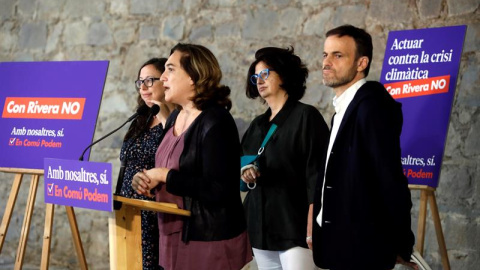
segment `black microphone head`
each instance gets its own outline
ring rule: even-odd
[[[136,113],[138,114],[136,115],[147,115],[149,112],[150,108],[146,105],[143,105],[138,108],[137,109]]]
[[[154,104],[150,109],[150,115],[154,115],[158,114],[158,113],[160,110],[160,106],[156,104]]]

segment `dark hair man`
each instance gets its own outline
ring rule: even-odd
[[[318,180],[314,203],[312,247],[316,266],[333,270],[342,269],[393,269],[397,262],[416,268],[415,264],[409,262],[414,242],[414,236],[411,230],[411,222],[410,211],[412,206],[408,182],[403,173],[401,161],[400,136],[403,122],[401,104],[395,101],[380,83],[366,80],[372,58],[373,49],[371,36],[365,30],[349,25],[343,25],[327,32],[323,54],[323,83],[333,89],[335,93],[333,101],[336,113],[333,119],[325,166],[324,175]]]

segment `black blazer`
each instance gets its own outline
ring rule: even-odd
[[[414,236],[411,230],[411,222],[410,211],[412,206],[408,182],[403,173],[401,162],[400,137],[403,121],[401,105],[392,98],[379,82],[367,82],[358,91],[346,111],[333,146],[327,166],[325,179],[323,220],[322,227],[317,224],[316,219],[320,211],[323,180],[323,173],[317,183],[314,207],[313,251],[315,263],[321,268],[338,269],[393,269],[398,254],[409,262],[414,242]]]

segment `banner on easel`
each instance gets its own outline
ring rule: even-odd
[[[425,185],[436,188],[438,184],[452,106],[466,29],[465,25],[448,27],[395,31],[390,32],[388,37],[381,76],[381,82],[394,99],[402,103],[404,121],[401,139],[403,170],[408,179],[410,184]]]
[[[43,169],[43,158],[48,157],[52,158],[77,159],[82,152],[85,145],[89,145],[92,141],[108,68],[108,61],[68,61],[64,62],[8,62],[0,63],[0,106],[2,114],[0,121],[0,167],[12,168]]]
[[[110,163],[90,162],[71,160],[44,158],[44,193],[45,203],[47,203],[106,211],[112,211],[112,166]]]

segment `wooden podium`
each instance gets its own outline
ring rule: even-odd
[[[136,269],[142,269],[141,223],[141,210],[146,210],[186,216],[190,216],[190,211],[179,209],[176,204],[164,203],[126,198],[121,196],[114,195],[113,198],[116,203],[121,202],[122,206],[119,210],[115,210],[115,222],[114,231],[109,232],[114,235],[111,245],[115,248],[111,249],[113,252],[111,262],[111,269],[125,270]]]

